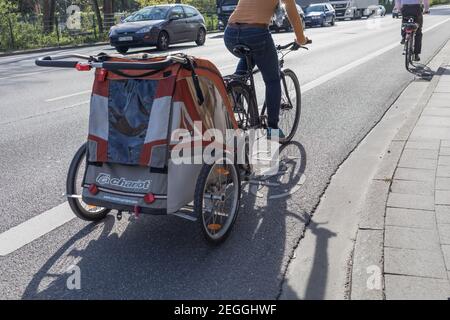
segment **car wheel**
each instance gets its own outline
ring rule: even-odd
[[[331,26],[335,26],[335,18],[333,17],[331,21]]]
[[[324,18],[321,25],[323,27],[327,26],[326,25],[326,19]]]
[[[169,48],[170,42],[169,36],[166,31],[161,31],[158,37],[157,44],[158,51],[159,50],[166,50]]]
[[[198,32],[196,41],[195,41],[198,46],[203,46],[205,44],[206,38],[206,32],[204,28],[200,28]]]
[[[117,52],[122,53],[120,54],[125,54],[129,49],[128,47],[116,47]]]

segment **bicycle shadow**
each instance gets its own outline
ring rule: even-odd
[[[430,82],[436,73],[432,69],[425,65],[420,63],[412,63],[412,69],[411,67],[407,70],[414,75],[422,79]]]
[[[325,223],[318,223],[311,221],[312,217],[306,213],[300,215],[294,211],[289,206],[288,201],[279,201],[270,206],[268,204],[267,208],[276,207],[279,212],[284,212],[288,220],[286,222],[286,230],[289,226],[289,218],[304,225],[304,230],[310,231],[316,238],[313,261],[310,273],[302,275],[295,275],[302,277],[308,277],[305,292],[297,292],[283,279],[280,285],[280,291],[276,299],[282,298],[291,300],[296,299],[323,299],[328,279],[328,244],[330,238],[337,236],[337,234],[324,227]],[[266,180],[268,188],[266,198],[270,202],[271,201],[289,196],[296,197],[297,186],[302,185],[306,182],[305,172],[306,166],[306,152],[302,145],[293,142],[283,147],[280,151],[280,158],[283,163],[283,158],[287,156],[290,162],[296,158],[302,159],[298,166],[298,173],[294,169],[288,173],[289,179],[285,181],[277,176],[272,177]],[[283,275],[287,274],[288,262],[283,267]],[[293,252],[289,252],[289,256],[291,260]],[[297,252],[301,255],[303,252]]]
[[[132,216],[119,222],[111,215],[100,223],[87,225],[59,248],[36,273],[28,284],[22,296],[25,299],[214,299],[273,299],[277,297],[292,251],[311,217],[298,208],[298,200],[302,198],[300,189],[293,194],[285,191],[307,181],[301,181],[306,167],[306,153],[302,145],[296,142],[290,144],[281,151],[296,152],[301,156],[295,171],[287,171],[287,175],[269,178],[270,183],[257,190],[264,196],[255,195],[248,184],[244,190],[240,215],[230,238],[219,247],[212,247],[204,242],[197,224],[171,216],[165,217],[143,216],[136,221]],[[72,273],[68,271],[73,264],[80,268],[81,290],[69,290],[67,286]],[[318,249],[326,251],[326,246]]]

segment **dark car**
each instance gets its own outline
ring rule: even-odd
[[[109,33],[110,43],[121,53],[126,53],[130,47],[156,46],[160,50],[167,50],[170,44],[185,42],[194,41],[200,46],[204,44],[206,39],[206,32],[205,21],[203,17],[196,8],[188,5],[159,5],[146,7],[134,13],[125,19],[119,24],[112,27]]]
[[[276,31],[274,32],[278,32],[282,30],[289,31],[293,28],[292,27],[289,21],[286,9],[284,4],[281,4],[281,5],[274,15],[273,15],[270,26],[270,29]],[[302,9],[299,5],[296,5],[297,9],[298,12],[302,19],[303,27],[305,27],[304,17],[304,13]]]
[[[332,26],[336,25],[335,24],[336,16],[335,10],[331,4],[327,3],[319,3],[313,4],[307,6],[305,10],[305,22],[306,26],[325,26],[328,24]]]

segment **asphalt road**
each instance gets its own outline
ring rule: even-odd
[[[302,153],[305,181],[299,191],[287,198],[271,199],[277,190],[263,189],[259,198],[245,190],[240,216],[230,238],[221,247],[213,248],[204,243],[198,224],[175,217],[144,216],[137,220],[126,217],[119,222],[111,215],[103,223],[91,224],[74,219],[6,256],[0,256],[0,299],[16,298],[37,299],[103,298],[124,299],[132,298],[171,299],[253,298],[270,299],[278,297],[285,270],[308,222],[331,178],[339,166],[383,115],[402,90],[415,77],[404,70],[402,51],[399,41],[400,20],[388,17],[367,20],[338,22],[335,27],[307,29],[307,35],[314,40],[309,51],[299,51],[289,56],[285,65],[297,73],[304,88],[301,125],[292,148]],[[77,148],[85,141],[88,121],[88,103],[93,74],[67,70],[45,69],[34,67],[34,60],[40,53],[0,58],[0,234],[65,202],[63,195],[68,165]],[[424,33],[423,61],[429,60],[450,37],[450,9],[435,9],[430,16],[425,16],[424,29],[434,28]],[[173,46],[173,50],[211,59],[225,74],[233,71],[236,60],[226,51],[221,34],[212,34],[203,48],[191,44]],[[81,269],[81,290],[67,290],[68,268],[74,263]],[[89,54],[113,51],[109,46],[78,49],[74,52]],[[293,33],[274,34],[276,42],[282,44],[293,40]],[[258,93],[261,97],[262,82],[258,80]]]

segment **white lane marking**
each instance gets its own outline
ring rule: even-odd
[[[8,230],[0,235],[0,256],[4,256],[20,248],[70,221],[75,217],[69,207],[67,202],[58,206],[32,218],[19,225]],[[307,91],[365,62],[382,54],[399,45],[398,42],[377,51],[370,55],[340,68],[309,83],[303,86],[303,92]],[[423,32],[427,32],[450,20],[448,17],[447,19],[428,28]]]
[[[52,69],[41,71],[32,72],[28,73],[23,73],[19,74],[11,75],[7,77],[0,77],[0,80],[2,80],[14,78],[25,76],[28,76],[37,74],[46,73],[50,72],[64,70],[62,69],[52,68]]]
[[[45,102],[51,102],[60,100],[65,99],[71,97],[72,97],[89,93],[91,93],[91,90],[86,90],[84,91],[83,91],[71,94],[66,95],[53,98],[45,100]]]
[[[26,117],[13,120],[12,121],[0,122],[0,125],[7,125],[21,121],[30,119],[38,117],[56,112],[60,112],[60,111],[68,109],[73,108],[87,104],[91,103],[90,102],[90,100],[86,100],[75,104],[54,110],[49,111],[42,113],[37,114],[28,116]]]
[[[67,202],[66,202],[58,206],[34,217],[0,234],[0,256],[5,256],[28,244],[46,234],[72,220],[75,216],[71,210]]]
[[[343,66],[314,80],[302,86],[302,91],[303,93],[323,84],[328,81],[356,67],[365,63],[370,60],[379,56],[387,52],[396,47],[401,45],[397,42],[394,43],[372,53],[367,55],[366,56],[351,63]],[[448,18],[424,30],[423,33],[430,31],[439,26],[445,23],[450,20],[450,18]]]

